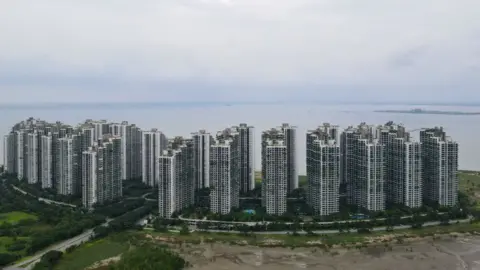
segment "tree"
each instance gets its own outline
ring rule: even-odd
[[[180,232],[181,235],[186,235],[190,234],[190,231],[187,225],[185,224],[183,224],[181,229]]]

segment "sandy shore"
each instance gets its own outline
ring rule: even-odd
[[[247,246],[240,246],[217,243],[207,243],[198,245],[184,244],[174,249],[182,255],[192,264],[190,269],[195,270],[248,270],[252,269],[273,270],[307,269],[324,270],[423,270],[427,269],[446,270],[480,270],[480,237],[472,236],[446,237],[440,240],[426,239],[404,244],[380,244],[360,249],[353,248],[349,249],[333,249],[326,251],[319,248],[266,248]]]

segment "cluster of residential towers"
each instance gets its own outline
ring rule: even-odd
[[[448,137],[443,129],[438,127],[420,130],[420,141],[413,140],[404,126],[390,122],[383,125],[368,125],[364,123],[341,131],[338,126],[327,124],[306,132],[307,202],[312,208],[315,215],[325,216],[339,212],[340,196],[345,196],[348,203],[370,211],[383,211],[388,203],[416,208],[427,202],[435,203],[446,206],[454,206],[457,202],[458,181],[457,177],[458,163],[458,144]],[[176,138],[171,140],[168,147],[159,158],[160,174],[159,181],[159,210],[161,216],[170,217],[172,213],[195,203],[195,190],[208,187],[210,191],[210,210],[215,213],[226,214],[239,204],[239,196],[254,188],[254,137],[253,127],[242,124],[217,133],[216,137],[205,131],[193,133],[191,139]],[[261,140],[262,204],[268,214],[281,215],[287,211],[287,195],[298,187],[298,180],[296,151],[297,133],[296,127],[284,123],[282,126],[262,132]]]
[[[148,144],[141,141],[147,138],[150,133],[160,134],[159,138],[166,140],[162,133],[158,131],[143,131],[139,128],[126,122],[118,123],[110,123],[105,120],[95,121],[90,119],[74,127],[60,122],[51,123],[38,119],[30,118],[16,124],[4,139],[4,165],[7,172],[16,174],[18,179],[26,181],[31,184],[39,184],[43,188],[56,190],[58,194],[67,195],[81,196],[85,207],[90,209],[96,204],[103,204],[122,197],[122,180],[127,179],[144,178],[145,183],[149,181],[149,175],[142,161],[154,157],[147,151],[143,151],[142,147]]]
[[[246,194],[255,188],[255,129],[246,124],[230,127],[213,134],[203,130],[191,134],[191,138],[175,137],[168,139],[161,131],[154,129],[145,132],[133,124],[88,120],[75,127],[56,122],[49,123],[31,118],[15,125],[5,137],[4,157],[6,170],[31,183],[40,183],[43,188],[54,188],[60,194],[82,196],[84,206],[88,208],[122,197],[122,179],[142,179],[145,184],[159,188],[159,216],[170,217],[175,212],[195,204],[198,191],[207,188],[210,192],[210,210],[215,213],[226,214],[239,205],[240,194]],[[458,144],[446,135],[445,131],[438,127],[420,130],[420,141],[413,140],[404,126],[390,122],[383,125],[368,125],[364,123],[341,131],[338,126],[327,124],[306,132],[307,201],[316,215],[324,216],[339,212],[340,197],[345,196],[348,203],[369,211],[380,211],[385,209],[387,204],[399,204],[415,208],[426,202],[431,202],[450,207],[457,203],[458,179]],[[288,124],[279,127],[263,131],[261,137],[262,205],[269,214],[280,215],[287,211],[287,195],[298,187],[297,156],[297,128]]]

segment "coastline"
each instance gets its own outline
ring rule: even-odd
[[[480,112],[470,112],[450,111],[437,111],[417,110],[376,110],[373,112],[378,113],[389,113],[410,114],[415,114],[436,115],[450,115],[463,116],[467,116],[480,115]]]

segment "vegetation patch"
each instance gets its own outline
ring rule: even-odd
[[[21,221],[28,220],[37,220],[38,218],[36,215],[27,213],[26,212],[16,211],[11,211],[13,212],[4,213],[0,214],[0,223],[5,222],[12,223],[10,224],[15,224]]]
[[[150,245],[142,245],[131,250],[122,255],[120,261],[110,266],[110,270],[153,270],[157,269],[168,270],[179,270],[183,269],[187,266],[187,262],[177,254],[164,247],[148,244]]]
[[[105,216],[91,214],[75,208],[47,204],[29,195],[23,195],[13,189],[12,185],[20,183],[14,176],[8,175],[0,182],[0,268],[22,259],[24,257],[30,256],[58,242],[78,235],[86,229],[95,227],[95,226],[105,222]],[[47,257],[48,261],[53,258]]]
[[[1,236],[0,239],[0,253],[9,252],[19,253],[20,252],[24,250],[29,239],[28,237],[9,237]]]
[[[128,250],[129,246],[128,242],[123,242],[123,243],[112,238],[103,239],[97,240],[83,244],[69,252],[65,254],[58,264],[56,265],[54,269],[59,270],[82,270],[92,265],[97,262],[113,257],[117,256]]]

